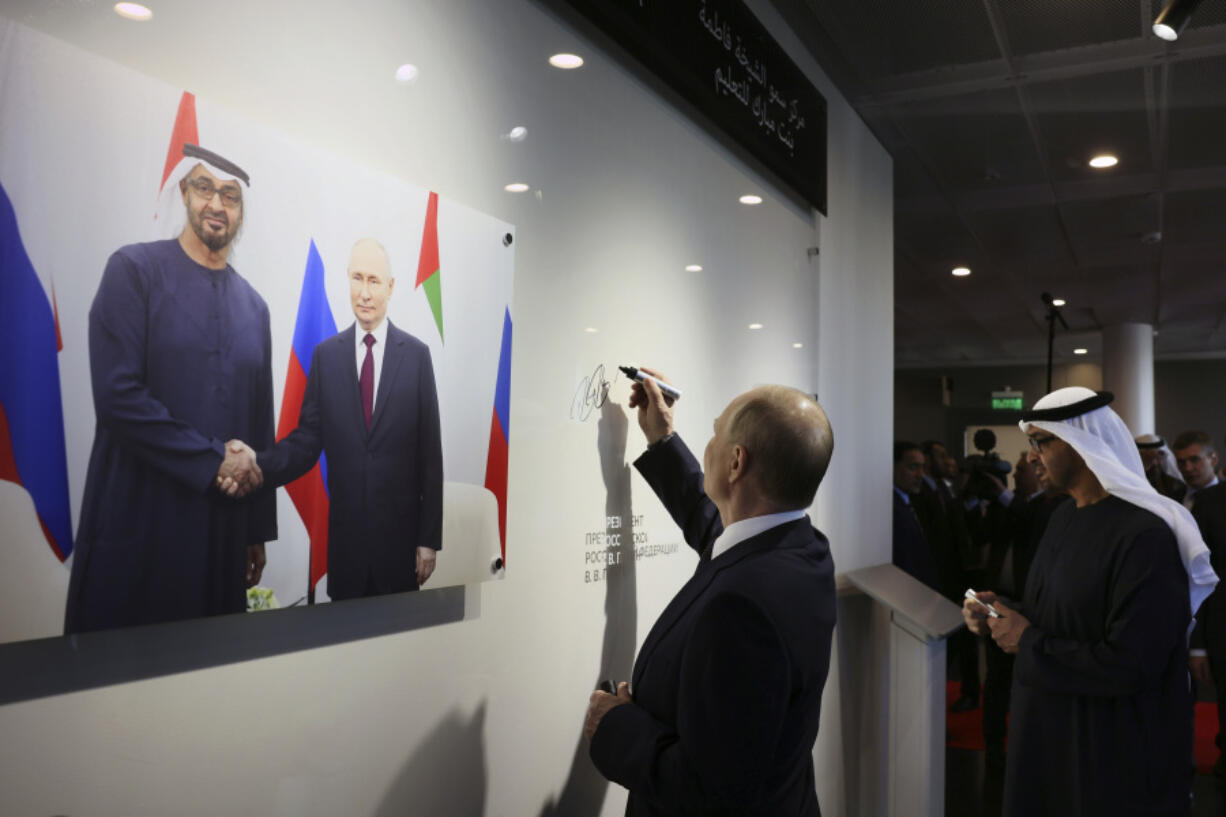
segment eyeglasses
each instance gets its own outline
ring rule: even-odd
[[[1028,437],[1031,448],[1036,452],[1041,452],[1044,445],[1045,445],[1058,438],[1054,435],[1050,435],[1045,437],[1038,437],[1032,436]]]
[[[218,187],[209,179],[205,177],[195,177],[184,179],[185,183],[194,189],[197,194],[206,200],[211,201],[215,194],[219,194],[224,205],[234,207],[242,204],[242,196],[240,188],[236,185],[230,185]]]

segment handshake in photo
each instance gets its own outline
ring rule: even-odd
[[[225,457],[217,473],[216,484],[221,492],[232,498],[242,498],[259,489],[263,483],[263,475],[257,463],[256,452],[248,445],[240,440],[234,439],[227,442]]]

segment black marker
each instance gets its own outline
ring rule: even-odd
[[[628,377],[641,383],[649,380],[657,384],[663,394],[675,400],[681,399],[681,391],[673,386],[649,374],[645,373],[636,367],[628,366],[619,366],[619,369]]]

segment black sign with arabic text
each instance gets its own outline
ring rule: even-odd
[[[810,204],[826,213],[826,101],[741,0],[564,0],[708,118]]]

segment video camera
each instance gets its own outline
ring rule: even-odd
[[[1012,470],[1012,464],[1003,460],[993,450],[996,444],[996,435],[990,429],[980,429],[973,436],[973,446],[982,453],[969,455],[965,459],[960,470],[967,475],[965,493],[987,501],[999,496],[999,488],[987,475],[992,476],[1007,484],[1007,476]]]

